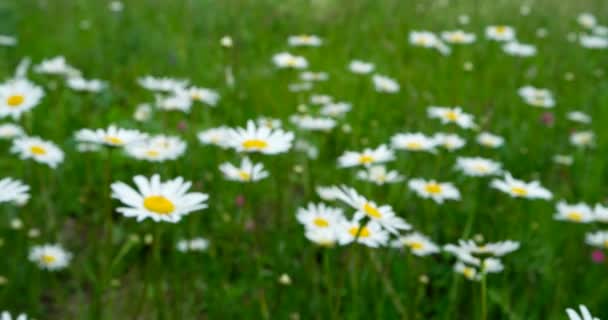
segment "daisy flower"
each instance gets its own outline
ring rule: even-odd
[[[497,179],[492,180],[491,187],[499,190],[508,194],[512,197],[516,198],[539,199],[550,200],[552,197],[552,193],[548,190],[542,187],[538,181],[527,182],[519,180],[513,178],[510,173],[505,173],[505,176],[503,180]]]
[[[359,194],[355,189],[343,186],[339,190],[340,192],[336,195],[338,199],[356,210],[355,219],[367,217],[376,222],[390,233],[397,234],[399,230],[408,230],[412,228],[405,220],[395,214],[392,207],[388,205],[379,205],[372,201],[367,199]]]
[[[320,198],[326,201],[334,201],[339,199],[342,195],[342,191],[341,189],[335,186],[317,186],[315,189]]]
[[[92,79],[88,80],[81,77],[72,77],[67,80],[67,86],[76,91],[95,92],[99,92],[106,87],[106,83],[100,80],[96,79]]]
[[[440,251],[438,246],[427,237],[418,232],[413,233],[400,237],[397,239],[392,241],[391,244],[392,247],[399,248],[407,247],[414,255],[421,256],[425,256],[437,253]]]
[[[145,76],[137,79],[138,84],[145,89],[152,91],[163,92],[173,92],[178,90],[183,89],[187,86],[189,82],[188,80],[163,77]]]
[[[358,243],[374,248],[387,245],[389,234],[385,231],[382,228],[376,221],[370,221],[364,225],[360,225],[360,219],[354,219],[351,221],[343,221],[338,229],[338,241],[340,245],[345,245],[356,241]]]
[[[593,211],[593,216],[594,216],[593,220],[604,223],[608,223],[608,207],[604,207],[604,206],[600,204],[596,204]]]
[[[301,129],[311,131],[329,131],[334,128],[336,124],[335,120],[331,118],[319,117],[315,117],[308,115],[294,115],[290,117],[290,121],[294,124]]]
[[[368,74],[372,72],[373,72],[375,67],[373,63],[371,63],[359,60],[354,60],[349,63],[348,69],[352,72],[356,74]]]
[[[326,72],[317,72],[305,71],[300,74],[300,79],[304,81],[309,81],[313,82],[318,81],[324,81],[328,80],[329,76]]]
[[[394,152],[385,145],[381,145],[375,149],[367,148],[360,152],[351,151],[347,151],[341,156],[338,159],[339,166],[343,168],[347,167],[360,166],[358,165],[368,166],[379,163],[383,163],[394,160]]]
[[[22,313],[18,315],[13,318],[9,312],[8,311],[4,311],[0,313],[0,320],[27,320],[27,315]],[[0,43],[1,45],[1,41]]]
[[[595,134],[591,131],[578,131],[580,132],[575,132],[570,135],[569,139],[571,144],[577,147],[583,148],[593,146],[594,144]]]
[[[22,159],[31,159],[37,162],[45,164],[52,168],[56,168],[64,159],[64,153],[58,146],[51,142],[43,140],[38,137],[21,137],[13,140],[13,144],[10,150],[13,153],[17,154]]]
[[[442,124],[454,123],[458,125],[459,127],[467,129],[474,128],[475,126],[472,115],[463,112],[461,108],[457,107],[452,108],[448,107],[432,106],[427,109],[427,113],[430,118],[435,118],[440,120]]]
[[[225,149],[229,147],[229,134],[230,128],[223,126],[212,128],[199,132],[197,135],[198,140],[204,145],[215,145]]]
[[[275,65],[280,68],[304,69],[308,67],[308,61],[304,57],[298,56],[293,55],[287,52],[282,52],[274,55],[272,59]]]
[[[588,223],[594,221],[594,215],[591,208],[587,204],[583,203],[573,204],[569,204],[563,201],[559,201],[557,205],[557,212],[554,216],[554,219],[579,223]]]
[[[468,266],[462,262],[461,261],[457,261],[454,266],[454,271],[462,275],[469,280],[471,280],[476,281],[481,279],[481,277],[478,273],[477,269],[473,267]]]
[[[385,166],[381,165],[376,166],[371,166],[364,170],[359,171],[357,174],[357,178],[361,180],[368,181],[380,185],[388,184],[403,181],[404,177],[394,170],[388,171]]]
[[[323,94],[314,94],[310,96],[310,102],[311,104],[320,105],[325,105],[333,102],[333,97]]]
[[[574,310],[570,308],[566,308],[566,312],[569,318],[569,320],[600,320],[599,318],[595,317],[593,317],[587,307],[583,305],[579,305],[580,313],[580,315]]]
[[[155,104],[160,110],[169,111],[180,111],[185,113],[189,113],[191,109],[193,101],[190,95],[186,91],[182,90],[178,90],[167,96],[159,95],[155,95]]]
[[[133,117],[136,121],[143,122],[148,120],[151,116],[152,112],[152,108],[149,104],[145,103],[137,105],[136,109],[133,115]]]
[[[297,220],[308,230],[315,229],[335,230],[345,218],[342,210],[341,209],[328,206],[322,203],[316,204],[310,203],[305,207],[298,208],[296,216]]]
[[[287,152],[291,147],[294,137],[293,133],[284,131],[280,129],[273,130],[263,126],[257,127],[254,121],[248,120],[246,128],[229,129],[228,134],[228,144],[238,152],[259,152],[265,154],[277,154]]]
[[[434,33],[426,31],[411,31],[409,35],[409,41],[412,45],[427,48],[432,48],[437,49],[440,53],[445,55],[450,53],[450,50]]]
[[[580,123],[587,124],[591,123],[591,117],[587,114],[583,112],[579,111],[574,111],[567,113],[567,119],[574,122],[578,122]]]
[[[183,239],[178,242],[176,246],[176,249],[181,252],[202,252],[207,250],[209,245],[209,241],[207,239],[200,237],[196,237],[198,238],[188,239]]]
[[[30,196],[29,192],[30,188],[29,186],[24,184],[22,181],[10,178],[4,178],[0,180],[0,203],[5,202],[14,202],[19,205],[23,205],[29,200]]]
[[[469,44],[474,42],[476,38],[476,37],[474,33],[468,33],[461,30],[455,30],[453,31],[445,31],[441,33],[441,38],[445,41],[452,44]]]
[[[308,91],[312,89],[313,88],[313,84],[309,82],[301,82],[299,83],[293,83],[288,85],[288,88],[290,92],[295,92]]]
[[[486,32],[486,37],[492,40],[498,41],[502,41],[506,42],[515,40],[515,31],[512,27],[508,26],[500,25],[502,26],[490,26],[486,27],[485,34]]]
[[[72,257],[72,254],[64,249],[63,247],[57,244],[44,244],[46,245],[35,246],[31,248],[29,255],[29,260],[35,263],[42,269],[51,271],[55,271],[63,269],[67,267]]]
[[[8,35],[2,34],[0,34],[0,46],[14,46],[16,45],[18,41],[16,37]]]
[[[226,162],[220,165],[219,169],[224,175],[226,179],[234,181],[247,182],[253,182],[261,180],[269,176],[268,172],[264,170],[264,167],[262,163],[252,163],[248,157],[244,157],[241,162],[240,167],[235,166],[230,163]]]
[[[524,86],[518,90],[518,93],[526,103],[532,106],[544,108],[553,108],[555,104],[552,93],[548,89],[536,88],[532,86]]]
[[[437,203],[442,204],[446,200],[460,200],[460,192],[450,183],[442,182],[438,182],[434,180],[426,180],[417,178],[415,179],[411,179],[408,183],[409,188],[411,189],[421,197],[426,199],[429,198],[433,200]]]
[[[431,137],[429,137],[421,133],[400,133],[391,137],[391,145],[394,149],[412,151],[419,151],[434,152],[435,148],[438,144],[437,140]]]
[[[5,83],[0,85],[0,118],[10,116],[15,120],[20,119],[23,114],[37,106],[44,95],[42,88],[25,79],[16,79],[14,80],[10,80]]]
[[[282,122],[280,119],[265,117],[258,117],[256,120],[256,124],[261,127],[266,127],[270,129],[278,129],[282,127]]]
[[[394,79],[384,76],[376,74],[372,78],[373,83],[377,92],[390,93],[395,93],[399,91],[400,90],[400,86]]]
[[[158,135],[143,141],[126,145],[126,152],[135,159],[156,162],[162,162],[168,160],[174,160],[181,156],[186,151],[187,143],[178,137],[172,136]]]
[[[337,102],[333,103],[334,102],[326,104],[320,109],[319,113],[321,114],[321,115],[333,117],[340,117],[344,115],[349,112],[352,108],[351,104],[344,102]]]
[[[593,14],[589,13],[580,13],[577,18],[577,22],[582,26],[586,28],[590,29],[596,26],[597,24],[597,20],[595,16]]]
[[[295,47],[300,46],[305,46],[316,47],[320,46],[323,42],[321,38],[315,35],[297,35],[293,36],[288,37],[288,44]]]
[[[41,74],[57,75],[71,77],[80,76],[80,71],[73,67],[67,63],[65,57],[61,56],[58,56],[53,58],[48,59],[44,59],[39,65],[34,66],[34,71]]]
[[[503,145],[504,143],[504,138],[500,136],[487,132],[481,132],[477,137],[477,142],[481,145],[485,147],[492,148],[497,148]]]
[[[585,238],[585,242],[589,245],[600,248],[604,249],[608,249],[608,231],[599,231],[591,233],[586,233]]]
[[[24,131],[20,126],[10,123],[6,123],[4,124],[0,124],[0,139],[12,139],[24,135]]]
[[[338,241],[338,234],[339,227],[333,227],[329,228],[307,228],[305,231],[305,237],[310,241],[320,246],[327,247],[331,247],[335,245]]]
[[[457,150],[465,146],[466,142],[463,138],[456,134],[437,133],[432,138],[436,140],[437,144],[443,147],[449,151]]]
[[[190,87],[176,90],[176,96],[182,96],[189,97],[191,101],[199,102],[204,103],[212,107],[216,106],[220,98],[219,94],[215,91],[210,89],[199,87],[192,86]]]
[[[458,246],[464,250],[477,255],[484,255],[503,256],[510,253],[514,252],[520,248],[520,243],[516,241],[508,240],[478,245],[475,241],[471,240],[459,240]]]
[[[503,51],[508,54],[513,56],[526,57],[534,56],[536,53],[536,47],[532,45],[520,43],[516,41],[511,41],[506,44],[502,47]]]
[[[558,154],[553,157],[553,161],[558,164],[566,166],[569,166],[573,164],[574,160],[572,156],[566,155],[562,155]]]
[[[473,157],[469,158],[465,157],[458,157],[457,159],[456,168],[465,174],[465,175],[477,177],[484,176],[496,175],[502,173],[501,164],[492,160],[479,157]]]
[[[605,37],[586,35],[581,35],[579,38],[580,45],[585,48],[592,49],[603,49],[608,48],[608,41]]]
[[[147,137],[147,135],[137,130],[119,128],[114,125],[110,125],[107,129],[81,129],[74,134],[77,141],[82,142],[92,143],[114,147],[122,147],[127,145],[144,141]]]
[[[191,182],[187,182],[181,177],[176,178],[165,182],[161,182],[159,174],[155,174],[150,179],[143,176],[135,176],[133,180],[137,186],[137,190],[122,182],[116,182],[111,185],[112,194],[112,198],[117,199],[128,207],[118,207],[116,211],[128,217],[135,217],[138,222],[150,217],[155,222],[165,221],[166,222],[177,223],[184,216],[194,211],[205,209],[207,206],[206,202],[208,198],[207,194],[196,192],[187,192],[191,186]]]

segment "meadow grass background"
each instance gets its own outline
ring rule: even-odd
[[[489,319],[566,319],[564,309],[584,302],[598,316],[608,316],[607,264],[593,264],[583,235],[594,227],[553,221],[554,202],[516,200],[488,188],[489,180],[466,178],[452,170],[457,155],[482,156],[498,160],[518,179],[538,179],[560,199],[603,203],[608,195],[606,161],[608,142],[608,84],[605,73],[608,61],[605,51],[590,51],[566,40],[567,33],[581,31],[575,20],[579,12],[593,12],[602,21],[608,14],[606,1],[414,1],[410,0],[296,1],[125,1],[122,13],[111,12],[106,1],[10,0],[0,2],[0,33],[18,35],[17,47],[0,47],[0,71],[3,78],[11,77],[20,59],[28,55],[35,62],[60,54],[87,76],[107,80],[111,87],[100,94],[79,94],[66,88],[60,79],[29,73],[32,80],[45,87],[46,97],[22,122],[29,132],[60,144],[67,158],[56,170],[19,159],[8,152],[10,144],[1,140],[0,175],[20,178],[32,186],[32,200],[23,209],[3,205],[0,220],[0,274],[9,281],[0,287],[0,309],[22,311],[38,319],[475,319],[479,318],[479,285],[452,272],[452,258],[443,255],[421,258],[390,248],[372,249],[356,245],[323,249],[308,242],[294,216],[297,208],[317,199],[313,186],[346,183],[380,203],[390,204],[401,216],[441,245],[481,233],[489,241],[508,239],[521,241],[522,248],[504,259],[505,271],[488,277]],[[235,152],[198,144],[196,132],[216,125],[240,126],[261,115],[285,119],[309,99],[310,92],[289,93],[287,83],[297,81],[297,72],[279,71],[271,63],[272,54],[287,50],[307,57],[313,71],[328,71],[331,80],[316,84],[312,92],[328,94],[354,105],[344,121],[352,127],[350,134],[337,129],[330,134],[296,132],[320,147],[320,159],[309,161],[303,153],[253,158],[266,164],[272,177],[255,184],[242,185],[224,180],[217,168],[222,161],[237,161]],[[474,143],[475,132],[457,131],[469,140],[463,151],[432,154],[400,153],[392,166],[407,177],[422,177],[454,182],[463,194],[463,200],[440,205],[415,197],[404,183],[378,187],[354,179],[354,170],[337,169],[336,158],[345,151],[378,146],[399,131],[421,131],[428,134],[449,129],[426,117],[427,105],[460,105],[475,116],[481,128],[506,137],[505,148],[486,150]],[[165,180],[180,175],[210,196],[209,209],[189,215],[177,224],[139,223],[116,214],[110,231],[104,230],[101,216],[118,202],[109,200],[109,181],[130,181],[133,175],[159,172]],[[173,133],[188,140],[188,150],[183,158],[159,165],[132,160],[119,153],[77,153],[73,133],[79,129],[104,127],[112,123],[153,133]],[[192,84],[217,89],[222,96],[218,108],[195,107],[190,114],[158,112],[145,124],[132,120],[136,104],[153,100],[153,95],[138,86],[135,78],[149,74],[191,79]],[[410,30],[439,31],[460,28],[477,33],[477,43],[455,47],[449,57],[408,44]],[[56,273],[43,272],[26,259],[31,244],[58,241],[75,254],[69,269]],[[482,39],[485,25],[506,24],[516,27],[519,41],[537,45],[538,55],[524,59],[505,55],[498,44]],[[556,96],[555,125],[547,126],[540,121],[544,110],[526,106],[517,95],[517,88],[528,84],[551,89]],[[346,67],[351,59],[374,61],[378,72],[395,78],[402,85],[399,94],[386,95],[375,92],[369,78],[352,75]],[[566,112],[577,108],[592,115],[597,147],[580,151],[568,144],[568,135],[578,127],[564,119]],[[186,254],[174,250],[177,239],[202,235],[211,241],[209,252]],[[288,49],[286,36],[303,33],[317,34],[325,40],[321,48]],[[135,234],[142,240],[146,234],[160,236],[159,255],[151,254],[152,246],[129,240]],[[558,166],[551,161],[554,154],[573,154],[575,162],[571,167]],[[229,64],[234,69],[235,85],[232,89],[225,84],[224,69]],[[232,49],[221,48],[219,38],[230,34],[236,43]],[[24,222],[24,229],[14,230],[8,225],[17,216]],[[284,272],[292,278],[292,285],[282,285],[277,280]],[[461,27],[457,18],[462,14],[470,15],[471,23]],[[40,228],[40,238],[30,239],[26,230]],[[537,28],[546,28],[549,35],[541,39],[535,36]],[[522,3],[532,8],[528,17],[519,14]],[[470,228],[465,227],[470,211],[477,217]],[[111,262],[123,248],[127,252],[115,265]],[[471,61],[475,70],[465,71],[462,64]],[[241,217],[248,219],[245,230],[236,221]],[[81,29],[81,20],[90,20],[90,29]],[[236,197],[244,196],[245,206],[238,206]],[[423,274],[430,280],[426,285],[419,280]]]

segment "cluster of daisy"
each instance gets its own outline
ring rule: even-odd
[[[481,279],[486,275],[490,273],[500,273],[504,268],[501,259],[503,256],[519,249],[520,245],[519,242],[508,240],[499,242],[479,244],[472,240],[459,240],[457,244],[446,244],[443,249],[456,257],[457,261],[454,266],[454,271],[461,274],[467,279],[476,281]]]
[[[140,77],[137,81],[139,85],[145,89],[155,93],[155,100],[154,104],[159,110],[166,111],[180,111],[188,114],[195,103],[202,103],[212,107],[216,106],[220,98],[219,94],[215,91],[207,88],[190,85],[190,81],[185,79],[178,79],[163,77],[156,77],[148,75],[149,76]],[[145,112],[145,108],[149,108],[149,104],[143,104],[136,110],[136,114]]]

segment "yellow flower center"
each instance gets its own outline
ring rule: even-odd
[[[407,149],[418,150],[422,149],[422,144],[420,142],[414,141],[410,141],[412,142],[407,142],[405,146],[406,146]]]
[[[249,181],[251,178],[251,174],[245,171],[240,170],[238,174],[240,178],[244,181]]]
[[[382,213],[374,206],[369,203],[365,203],[363,207],[363,211],[368,215],[374,218],[380,219],[381,217],[382,219]]]
[[[500,34],[504,34],[506,32],[507,28],[506,26],[500,26],[496,27],[496,33]]]
[[[605,248],[608,248],[608,239],[604,240],[603,244]]]
[[[326,219],[318,217],[313,220],[314,225],[316,225],[318,227],[324,228],[329,226],[329,222]]]
[[[440,194],[442,191],[442,186],[436,183],[428,183],[425,187],[425,191],[431,194]]]
[[[297,59],[293,57],[291,57],[287,59],[286,64],[288,66],[293,67],[297,65]]]
[[[464,276],[470,279],[474,278],[475,274],[476,274],[475,269],[469,267],[465,267],[462,272]]]
[[[452,34],[451,39],[454,42],[460,42],[464,41],[464,35],[461,33],[454,33],[456,34]]]
[[[21,105],[25,100],[25,98],[23,95],[17,94],[16,95],[12,95],[7,98],[7,104],[11,107],[17,107]]]
[[[448,111],[445,115],[445,118],[451,121],[455,121],[457,120],[459,116],[456,112],[452,111]]]
[[[247,150],[255,149],[262,150],[268,147],[268,143],[266,141],[259,139],[250,139],[242,142],[242,147]]]
[[[43,254],[41,257],[41,262],[48,265],[53,263],[57,260],[56,257],[48,254]]]
[[[511,191],[515,196],[519,196],[522,197],[527,195],[528,193],[528,192],[525,188],[521,187],[513,187],[512,186]]]
[[[44,155],[47,153],[46,149],[40,146],[35,145],[30,147],[30,150],[32,154],[40,156]]]
[[[475,164],[473,167],[476,171],[481,173],[485,173],[489,171],[489,169],[486,165],[482,164]]]
[[[124,144],[124,141],[118,137],[112,136],[107,136],[104,138],[105,142],[106,142],[113,145],[120,145]]]
[[[359,163],[364,164],[369,164],[373,162],[374,162],[374,158],[372,156],[363,154],[359,158]]]
[[[146,209],[155,213],[163,215],[167,215],[172,213],[175,209],[174,204],[170,200],[163,196],[149,196],[145,198],[143,204]]]
[[[150,157],[154,158],[159,156],[159,152],[155,150],[151,149],[151,150],[146,151],[146,155]]]
[[[568,219],[573,221],[578,222],[582,221],[583,217],[582,213],[574,211],[568,213],[567,216]]]
[[[369,237],[371,234],[371,233],[368,228],[364,226],[365,227],[352,227],[349,229],[349,233],[354,237],[365,238]]]
[[[420,250],[424,248],[424,244],[421,242],[417,241],[413,241],[413,242],[408,243],[408,246],[413,250]]]

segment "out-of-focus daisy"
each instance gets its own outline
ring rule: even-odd
[[[52,142],[43,140],[38,137],[21,137],[13,140],[13,144],[10,150],[11,152],[17,154],[22,159],[31,159],[37,162],[45,164],[52,168],[56,168],[64,159],[64,154],[62,150]]]
[[[415,232],[407,235],[402,236],[391,242],[391,246],[397,248],[401,248],[405,247],[409,249],[414,255],[421,256],[425,256],[437,253],[440,251],[438,246],[433,242],[426,236],[418,232]]]
[[[78,143],[76,146],[77,151],[80,152],[96,152],[101,150],[101,145],[92,143]]]
[[[22,313],[13,317],[8,311],[4,311],[0,313],[0,320],[27,320],[28,318],[26,314]],[[1,45],[1,41],[0,43]]]
[[[354,60],[352,61],[351,61],[348,67],[351,72],[358,74],[367,74],[372,73],[375,67],[373,63],[371,63],[359,60]]]
[[[466,278],[469,280],[477,281],[481,278],[476,268],[474,267],[468,266],[462,262],[461,261],[457,261],[454,266],[454,271],[461,274]]]
[[[355,220],[358,220],[364,217],[367,217],[376,222],[390,233],[397,234],[399,230],[408,230],[412,228],[404,219],[396,215],[391,206],[387,205],[379,205],[357,193],[356,189],[345,187],[339,189],[341,192],[336,195],[339,199],[356,210],[355,216]]]
[[[12,139],[16,137],[23,136],[24,134],[24,130],[19,126],[15,124],[9,123],[3,123],[5,124],[0,124],[0,139]]]
[[[38,73],[44,74],[57,75],[69,77],[75,77],[80,76],[80,71],[68,64],[63,56],[58,56],[53,58],[48,59],[44,59],[39,65],[34,66],[34,71]]]
[[[593,317],[587,307],[583,305],[579,305],[580,313],[580,315],[574,310],[570,308],[566,309],[566,312],[569,318],[569,320],[600,320],[599,318],[595,317]]]
[[[34,108],[40,101],[44,95],[44,91],[38,86],[25,79],[17,79],[13,80],[10,80],[0,85],[0,118],[10,116],[14,119],[19,119],[26,112]]]
[[[600,204],[596,204],[593,211],[593,219],[596,221],[604,223],[608,223],[608,207],[606,207]]]
[[[427,31],[411,31],[409,34],[409,41],[412,45],[427,48],[432,48],[437,49],[440,53],[445,54],[449,54],[450,50],[434,33]]]
[[[279,119],[267,117],[258,117],[256,120],[256,124],[261,127],[266,127],[270,129],[278,129],[282,127],[282,121]]]
[[[120,1],[111,1],[108,6],[109,10],[115,12],[119,12],[123,11],[124,7],[124,4]]]
[[[300,79],[304,81],[312,81],[310,82],[319,81],[325,81],[330,78],[326,72],[317,72],[305,71],[300,74]]]
[[[300,129],[312,131],[328,131],[334,128],[336,124],[335,120],[331,118],[319,117],[313,117],[309,115],[295,115],[290,117],[290,121],[300,128]]]
[[[117,199],[127,206],[117,208],[116,211],[128,217],[134,217],[139,221],[149,218],[156,222],[164,221],[165,222],[177,223],[184,216],[194,211],[205,209],[207,206],[206,202],[208,198],[207,194],[196,192],[188,192],[191,186],[191,182],[184,181],[183,177],[179,177],[165,182],[161,182],[160,176],[156,174],[149,178],[142,176],[135,176],[133,180],[137,186],[137,190],[122,182],[116,182],[111,184],[112,194],[112,198]]]
[[[293,55],[287,52],[282,52],[274,55],[272,60],[277,67],[282,68],[304,69],[308,67],[308,61],[304,57],[298,56]]]
[[[18,42],[16,37],[8,35],[2,34],[0,34],[0,46],[15,46],[17,43]]]
[[[411,179],[408,183],[409,188],[411,189],[422,198],[429,198],[440,204],[444,202],[444,200],[460,200],[460,193],[453,184],[445,182],[438,182],[434,180],[428,180],[417,178]]]
[[[527,182],[513,178],[510,173],[505,173],[505,176],[503,180],[497,179],[492,180],[491,187],[499,190],[506,193],[515,198],[540,199],[548,200],[552,198],[552,193],[548,190],[542,187],[538,181]]]
[[[163,77],[145,76],[137,79],[138,84],[142,87],[146,89],[151,91],[166,92],[171,92],[176,91],[180,89],[184,89],[188,85],[189,81],[188,80]]]
[[[388,171],[384,165],[380,165],[378,166],[372,166],[364,170],[359,171],[357,174],[357,178],[361,180],[368,181],[380,185],[388,184],[403,181],[404,177],[394,170]]]
[[[222,148],[229,148],[229,130],[231,129],[225,126],[221,126],[219,127],[212,128],[199,132],[197,135],[198,140],[205,145],[214,145],[218,146]]]
[[[320,198],[326,201],[333,201],[337,200],[344,195],[341,189],[335,186],[317,186],[315,189]]]
[[[197,238],[187,239],[183,239],[178,242],[176,246],[177,250],[181,252],[202,252],[207,250],[209,246],[209,242],[206,238],[198,237]]]
[[[598,232],[587,233],[585,236],[585,242],[589,245],[600,248],[604,249],[608,249],[608,231],[596,231]]]
[[[76,132],[75,135],[76,140],[82,142],[93,143],[115,147],[122,147],[130,144],[142,142],[147,138],[147,134],[141,132],[133,129],[125,129],[117,127],[115,125],[111,125],[106,129],[82,129]]]
[[[591,117],[587,114],[583,112],[579,111],[572,111],[567,114],[567,119],[576,122],[587,124],[591,122]]]
[[[338,241],[340,245],[345,245],[356,241],[358,243],[374,248],[387,245],[389,234],[385,231],[382,228],[376,221],[370,221],[364,225],[360,224],[360,219],[354,219],[351,221],[343,221],[338,229]]]
[[[349,112],[352,108],[351,104],[344,102],[330,102],[332,103],[325,104],[319,111],[320,114],[325,116],[336,117],[340,117],[344,115]]]
[[[181,156],[186,151],[187,143],[178,137],[172,136],[158,135],[140,142],[133,143],[126,146],[126,150],[128,154],[137,159],[155,162],[162,162],[168,160],[174,160]]]
[[[571,134],[569,140],[570,138],[570,143],[575,146],[581,148],[593,146],[595,142],[595,136],[593,132],[591,131],[579,131]]]
[[[160,110],[169,111],[179,111],[189,113],[192,107],[193,101],[188,93],[184,90],[178,90],[169,95],[155,95],[155,104]]]
[[[298,83],[293,83],[288,86],[289,91],[294,92],[308,91],[312,89],[313,88],[313,84],[309,82],[302,82]]]
[[[452,31],[445,31],[441,33],[441,35],[442,39],[448,43],[455,44],[469,44],[474,42],[476,38],[476,37],[474,33],[468,33],[461,30],[456,30]]]
[[[142,103],[142,104],[137,105],[136,109],[133,115],[133,118],[137,121],[142,122],[146,121],[150,118],[152,113],[152,109],[150,105],[146,103]]]
[[[486,27],[485,34],[486,32],[486,37],[492,40],[499,41],[504,41],[506,42],[515,40],[515,31],[512,27],[508,26],[501,25],[499,26],[490,26]]]
[[[457,150],[465,146],[466,142],[463,138],[456,134],[437,133],[432,138],[436,140],[437,144],[441,146],[450,151]]]
[[[582,26],[589,29],[593,28],[597,24],[597,20],[595,16],[593,14],[589,13],[580,13],[577,18],[577,22]]]
[[[548,89],[536,88],[532,86],[524,86],[518,90],[518,94],[522,97],[527,104],[537,107],[546,108],[550,108],[554,107],[555,103],[552,93]]]
[[[213,107],[216,106],[220,98],[219,94],[216,91],[206,88],[192,86],[184,89],[177,89],[177,96],[185,96],[189,97],[191,101],[197,102],[201,102]]]
[[[452,108],[448,107],[432,106],[427,109],[427,113],[430,118],[435,118],[440,119],[443,124],[454,123],[461,127],[466,129],[473,128],[475,125],[473,120],[473,116],[467,113],[464,113],[460,107],[456,107]]]
[[[508,240],[489,243],[479,244],[472,240],[458,240],[458,247],[472,254],[479,255],[491,255],[500,257],[513,252],[520,248],[520,243],[516,241]],[[445,246],[447,251],[452,252],[449,248],[449,246]]]
[[[562,155],[558,154],[553,157],[553,161],[558,164],[568,166],[572,165],[574,161],[573,157],[568,155]]]
[[[400,86],[394,79],[384,76],[376,74],[375,74],[372,79],[374,85],[377,92],[390,93],[395,93],[399,91],[400,90]]]
[[[536,53],[536,47],[532,45],[520,43],[516,41],[511,41],[506,44],[502,47],[504,52],[508,54],[513,56],[526,57],[534,56]]]
[[[391,137],[391,145],[394,149],[412,151],[419,151],[434,152],[436,147],[439,143],[433,138],[427,136],[421,133],[400,133]]]
[[[608,41],[605,37],[588,35],[581,35],[579,38],[580,43],[582,47],[592,49],[603,49],[608,48]]]
[[[605,37],[608,36],[608,26],[606,26],[598,25],[594,27],[592,31],[594,35],[601,36]]]
[[[81,77],[70,77],[67,81],[67,85],[72,89],[78,91],[94,92],[98,92],[102,90],[106,87],[106,83],[104,81],[96,79],[92,79],[88,80]]]
[[[235,181],[246,182],[253,182],[261,180],[269,176],[268,172],[264,170],[264,167],[262,163],[252,163],[248,157],[243,158],[239,167],[237,167],[230,163],[226,162],[220,165],[220,170],[224,175],[226,179]]]
[[[296,216],[297,220],[309,230],[320,229],[335,230],[344,219],[343,211],[341,209],[328,206],[322,203],[316,204],[310,203],[305,207],[298,208]]]
[[[557,211],[554,215],[554,219],[567,221],[579,223],[588,223],[593,221],[594,215],[591,209],[587,204],[583,203],[573,204],[569,204],[563,201],[559,201],[556,207]]]
[[[13,202],[19,205],[23,205],[29,200],[30,196],[29,191],[30,187],[22,182],[22,181],[10,178],[4,178],[0,180],[0,203],[5,202]]]
[[[457,158],[456,168],[465,174],[465,175],[478,177],[483,176],[487,176],[500,174],[502,170],[500,163],[492,160],[479,157],[472,157],[470,158],[464,157]]]
[[[317,146],[310,142],[305,140],[300,139],[295,142],[294,146],[294,150],[299,151],[304,153],[311,159],[317,159],[319,154],[319,150]]]
[[[362,165],[364,166],[368,166],[379,163],[383,163],[394,160],[394,152],[385,145],[381,145],[375,149],[367,148],[361,152],[350,151],[346,151],[343,155],[339,157],[338,162],[340,167],[350,167]]]
[[[246,128],[242,128],[230,129],[228,132],[229,135],[228,140],[229,145],[237,151],[240,152],[258,152],[266,154],[277,154],[287,152],[291,147],[294,137],[293,133],[284,131],[280,129],[276,129],[272,130],[267,127],[257,127],[254,121],[248,120]]]
[[[310,102],[311,104],[320,105],[325,105],[333,102],[333,97],[323,94],[312,94],[310,98]]]
[[[51,271],[55,271],[63,269],[67,267],[72,257],[71,253],[67,251],[61,246],[57,244],[44,244],[46,245],[35,246],[31,248],[29,255],[29,260],[35,263],[42,269]]]
[[[316,47],[320,46],[323,42],[321,38],[315,35],[296,35],[294,36],[290,36],[288,39],[288,44],[291,46],[307,46]]]
[[[493,148],[497,148],[503,145],[504,143],[504,138],[500,136],[487,132],[481,132],[477,137],[477,142],[481,145],[485,147]]]

